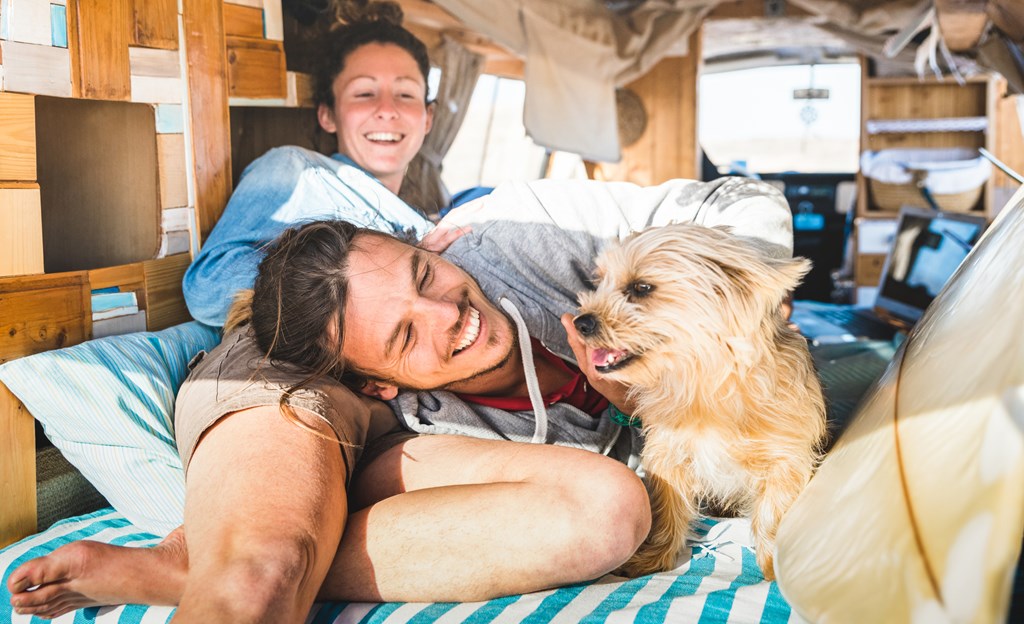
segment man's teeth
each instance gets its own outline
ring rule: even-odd
[[[365,135],[366,139],[373,141],[396,142],[401,140],[402,135],[397,133],[381,132],[373,132]]]
[[[458,353],[473,344],[479,335],[480,329],[480,314],[474,307],[469,307],[469,317],[467,322],[467,326],[463,334],[463,337],[455,349],[454,353]]]

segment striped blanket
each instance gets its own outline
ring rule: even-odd
[[[628,580],[610,575],[592,582],[547,591],[474,603],[316,603],[306,622],[313,624],[455,623],[470,622],[475,624],[514,622],[544,623],[611,622],[779,623],[803,621],[786,604],[776,584],[764,582],[751,550],[749,521],[743,520],[705,520],[700,527],[698,540],[689,544],[680,555],[677,568],[671,572]],[[159,539],[138,529],[111,508],[65,520],[42,532],[0,551],[0,570],[3,582],[0,588],[0,622],[25,623],[44,621],[12,613],[6,579],[21,562],[47,554],[62,545],[81,538],[134,547],[152,547]],[[121,606],[81,609],[52,621],[66,624],[92,622],[99,624],[165,623],[174,612],[170,607]]]

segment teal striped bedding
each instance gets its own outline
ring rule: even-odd
[[[307,620],[310,624],[470,623],[474,624],[524,622],[532,624],[613,622],[776,623],[803,621],[788,607],[776,584],[765,582],[756,564],[750,545],[749,521],[737,519],[703,521],[698,540],[685,547],[677,568],[671,572],[628,580],[610,575],[593,582],[542,592],[473,603],[316,603]],[[62,521],[47,530],[0,551],[0,621],[18,624],[44,621],[12,613],[6,579],[20,563],[45,554],[73,540],[87,539],[134,547],[152,547],[160,539],[133,526],[124,516],[110,508]],[[84,609],[64,615],[53,622],[106,624],[165,623],[174,614],[171,607],[118,606]]]

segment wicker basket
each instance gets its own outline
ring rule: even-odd
[[[869,186],[873,200],[872,204],[880,210],[897,211],[905,205],[929,208],[930,207],[916,184],[891,184],[868,178]],[[939,194],[933,193],[932,196],[942,211],[953,212],[969,212],[976,206],[981,196],[984,185],[970,190],[954,194]]]
[[[892,149],[879,152],[866,152],[862,155],[861,164],[862,171],[867,179],[873,206],[880,210],[897,211],[904,205],[923,207],[930,207],[922,192],[922,188],[927,188],[941,210],[953,212],[968,212],[976,207],[991,171],[991,165],[974,150],[958,148],[938,149]]]

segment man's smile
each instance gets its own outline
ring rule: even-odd
[[[481,327],[481,319],[480,312],[475,308],[470,305],[467,309],[467,317],[463,325],[460,338],[457,342],[452,355],[457,355],[474,344],[479,336]]]

